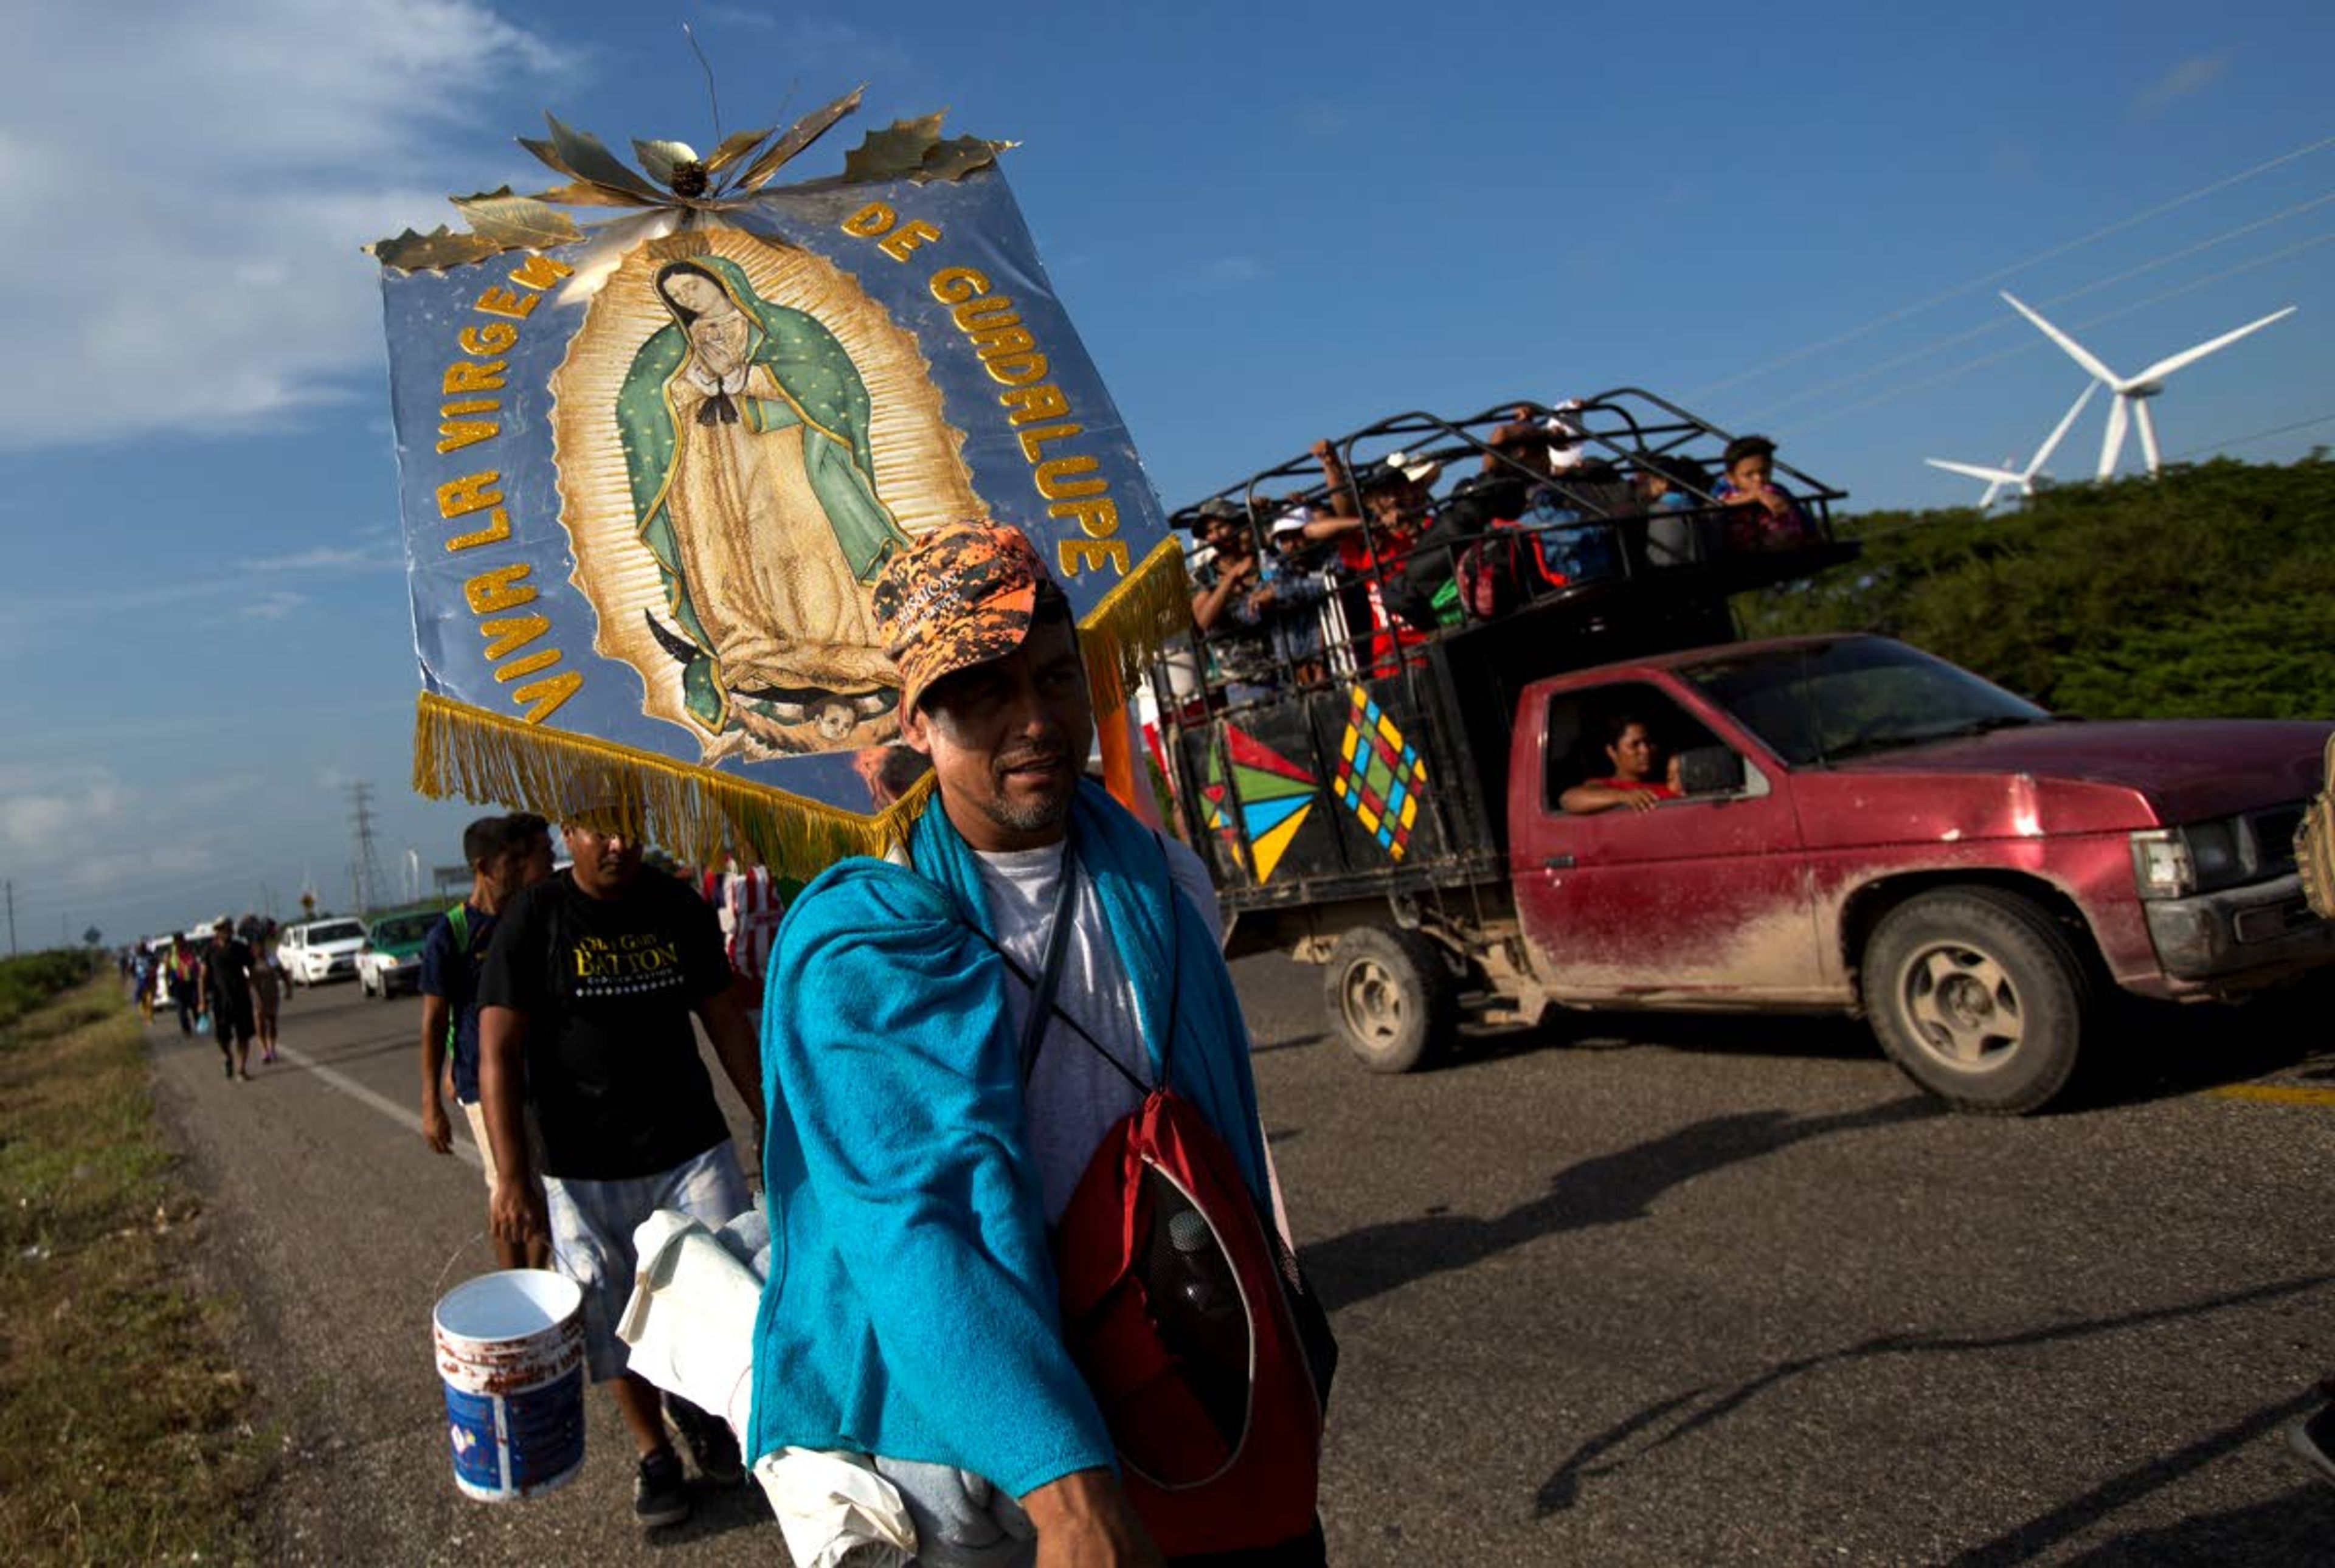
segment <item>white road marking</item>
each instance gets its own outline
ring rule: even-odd
[[[419,1115],[334,1069],[288,1046],[278,1044],[277,1055],[312,1073],[321,1080],[421,1136],[423,1130]],[[476,1169],[484,1169],[478,1149],[466,1138],[457,1137],[452,1144],[452,1154]]]

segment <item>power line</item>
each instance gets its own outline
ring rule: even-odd
[[[1938,385],[1973,371],[2050,345],[2039,334],[2033,341],[1991,353],[1923,378],[1907,382],[1788,427],[1795,437],[1909,392]],[[2080,332],[2206,286],[2229,276],[2284,259],[2335,239],[2335,231],[2328,231],[2267,255],[2243,262],[2080,322],[2065,330]]]
[[[2175,454],[2165,460],[2175,461],[2206,451],[2223,451],[2272,437],[2335,422],[2335,411],[2330,411],[2309,419],[2253,432],[2247,435],[2204,443]]]
[[[1695,403],[1719,392],[1864,337],[1913,315],[2007,279],[2022,271],[2078,249],[2335,145],[2335,137],[2328,137],[2304,145],[2074,239],[2059,243],[2017,262],[1991,271],[1905,306],[1889,312],[1846,332],[1791,352],[1688,392],[1686,401]]]
[[[1859,371],[1772,402],[1734,421],[1739,427],[1770,421],[1776,414],[1879,376],[2010,326],[2016,319],[2005,314],[1981,325],[1952,334]],[[2147,274],[2208,249],[2335,201],[2333,190],[2203,240],[2171,251],[2109,276],[2038,301],[2039,306],[2049,308]]]

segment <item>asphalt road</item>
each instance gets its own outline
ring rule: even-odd
[[[1256,1037],[1259,1088],[1306,1263],[1332,1307],[1342,1344],[1322,1502],[1335,1563],[1354,1564],[1788,1563],[2335,1563],[2335,1491],[2292,1464],[2278,1433],[2335,1362],[2335,1257],[2327,1179],[2335,1169],[2335,1052],[2328,992],[2250,1011],[2118,1017],[2107,1036],[2122,1065],[2081,1109],[2013,1122],[1942,1114],[1842,1022],[1600,1019],[1478,1040],[1456,1064],[1397,1079],[1365,1076],[1323,1038],[1314,972],[1255,959],[1237,967]],[[605,1399],[593,1402],[585,1474],[557,1495],[491,1507],[456,1494],[429,1342],[430,1306],[443,1287],[490,1266],[477,1169],[426,1152],[412,1125],[418,1004],[364,1001],[351,985],[299,994],[285,1013],[290,1060],[232,1084],[208,1042],[155,1033],[160,1101],[209,1201],[217,1280],[243,1297],[254,1331],[244,1348],[286,1447],[264,1518],[271,1562],[786,1561],[751,1492],[702,1496],[695,1520],[645,1543],[630,1522],[628,1449]]]

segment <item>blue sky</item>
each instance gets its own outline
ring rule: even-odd
[[[2008,286],[2126,372],[2290,303],[2301,314],[2175,379],[2156,409],[2167,453],[2291,460],[2335,430],[2335,144],[2323,84],[2335,15],[2325,4],[1575,7],[894,5],[880,14],[754,5],[489,4],[487,0],[234,0],[14,6],[0,91],[0,315],[12,353],[0,380],[0,858],[27,947],[95,924],[112,939],[296,896],[305,876],[331,906],[349,901],[346,784],[374,784],[383,866],[449,861],[470,807],[418,801],[405,789],[415,671],[402,570],[376,277],[360,243],[452,218],[444,194],[541,179],[510,142],[549,110],[606,138],[713,139],[704,82],[677,24],[690,18],[713,61],[726,130],[796,113],[865,81],[868,108],[805,162],[826,173],[864,128],[946,105],[954,129],[1022,141],[1006,167],[1067,304],[1171,506],[1382,413],[1641,384],[1786,442],[1788,458],[1852,491],[1852,508],[1960,503],[1977,487],[1921,467],[1922,456],[2024,460],[2085,378],[1993,296]],[[2052,469],[2088,472],[2100,438],[2097,402]]]

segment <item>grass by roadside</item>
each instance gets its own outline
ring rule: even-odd
[[[14,1562],[72,1563],[250,1561],[255,1552],[246,1505],[267,1474],[266,1443],[251,1428],[251,1390],[228,1354],[229,1310],[198,1294],[189,1265],[199,1205],[176,1177],[154,1120],[149,1065],[138,1021],[111,975],[100,975],[0,1029],[0,1534]]]

